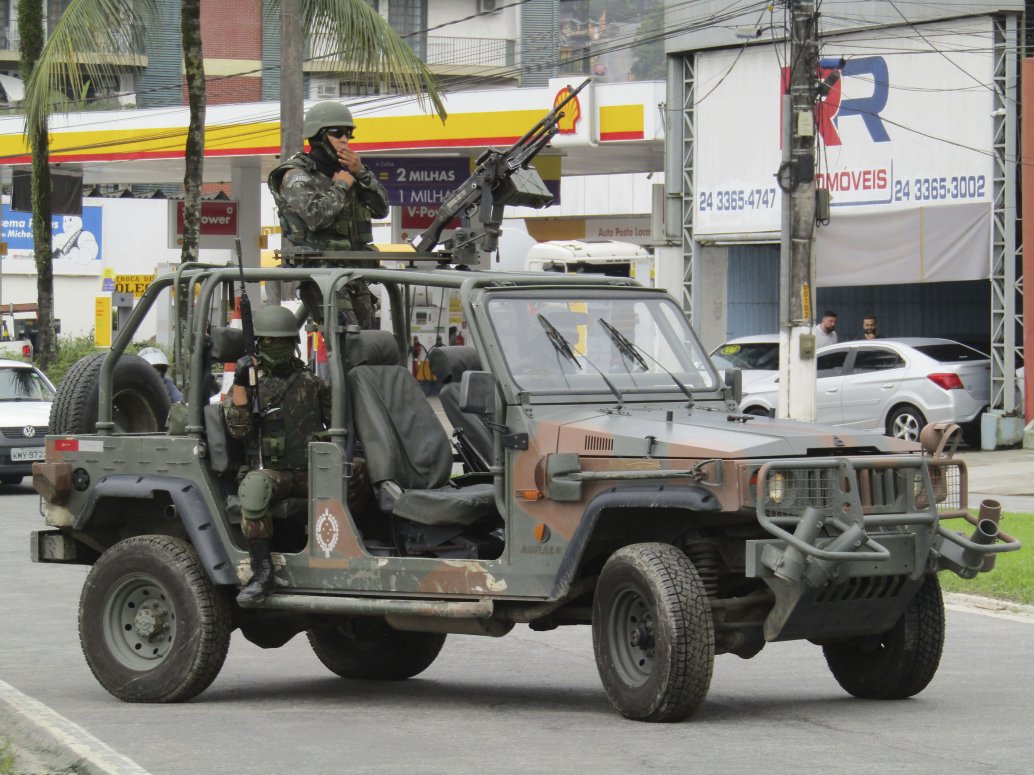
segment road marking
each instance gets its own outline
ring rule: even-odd
[[[40,748],[47,750],[56,749],[63,755],[74,760],[78,771],[92,775],[148,775],[147,771],[128,758],[113,749],[75,723],[65,718],[44,704],[22,693],[5,682],[0,681],[0,718],[3,722],[2,726],[11,731],[17,731],[36,739]]]

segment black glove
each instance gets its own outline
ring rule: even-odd
[[[251,387],[251,371],[255,366],[253,357],[249,355],[245,355],[237,361],[236,368],[234,374],[233,384],[247,387]]]

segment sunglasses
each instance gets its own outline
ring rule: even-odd
[[[325,130],[327,135],[339,139],[343,137],[350,139],[352,139],[354,135],[354,128],[337,127]]]

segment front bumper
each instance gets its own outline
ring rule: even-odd
[[[948,569],[967,579],[988,568],[986,557],[1021,548],[1017,540],[998,534],[997,525],[982,519],[969,539],[940,525],[943,518],[969,517],[966,499],[966,470],[963,462],[914,456],[895,457],[806,459],[766,462],[757,475],[757,516],[760,526],[773,537],[747,541],[746,576],[763,579],[776,596],[776,603],[765,624],[765,640],[817,638],[885,631],[894,623],[926,573]]]

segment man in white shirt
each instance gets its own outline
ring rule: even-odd
[[[836,331],[836,327],[838,316],[834,311],[826,310],[820,323],[815,326],[814,331],[816,338],[816,348],[820,348],[829,345],[838,343],[838,339]]]

